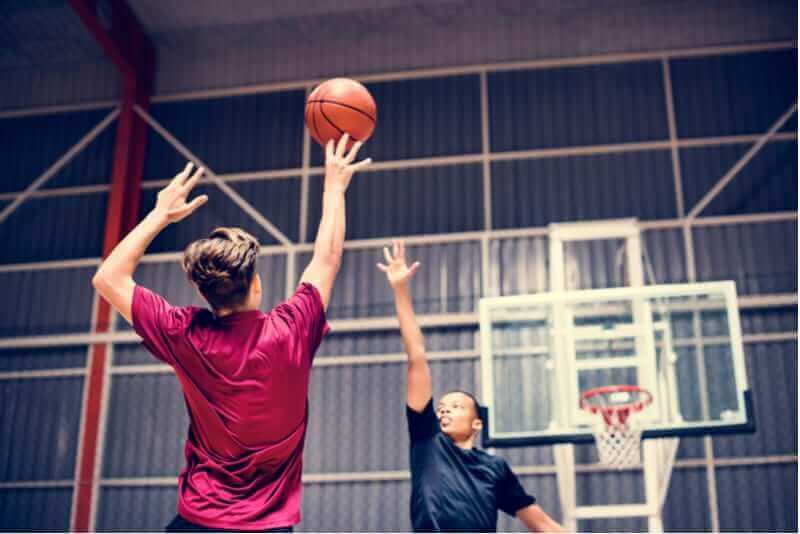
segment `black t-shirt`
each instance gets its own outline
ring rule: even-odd
[[[410,458],[412,487],[411,502],[411,518],[414,531],[495,531],[499,509],[513,516],[519,510],[535,502],[535,498],[527,494],[505,460],[488,454],[480,449],[462,450],[446,435],[441,432],[431,399],[420,414],[407,406],[407,415],[411,445]]]

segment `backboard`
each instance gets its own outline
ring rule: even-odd
[[[653,403],[639,415],[645,438],[754,431],[753,411],[747,382],[735,283],[727,282],[657,285],[543,293],[481,299],[480,307],[482,399],[488,410],[483,446],[514,446],[592,441],[593,416],[580,409],[580,394],[595,387],[628,383],[644,387],[654,395]]]

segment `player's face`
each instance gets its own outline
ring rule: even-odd
[[[459,392],[454,392],[445,395],[441,398],[437,406],[437,417],[439,421],[442,432],[454,439],[468,439],[479,427],[475,422],[480,420],[477,416],[474,403],[470,397]]]

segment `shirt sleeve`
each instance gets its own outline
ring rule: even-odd
[[[170,342],[170,337],[176,333],[184,330],[191,318],[190,308],[173,307],[160,295],[137,284],[134,289],[132,304],[132,317],[134,330],[141,337],[146,348],[157,358],[171,365],[175,364],[176,356]]]
[[[410,407],[406,405],[406,412],[410,439],[412,443],[428,439],[437,433],[439,429],[439,423],[433,408],[433,400],[432,397],[421,412],[417,412]]]
[[[303,358],[308,361],[310,365],[323,337],[329,332],[330,328],[326,318],[323,304],[319,292],[316,287],[309,283],[305,282],[300,284],[292,297],[275,308],[275,310],[289,329],[289,333],[302,344]]]
[[[502,477],[499,481],[496,490],[498,507],[506,513],[513,516],[521,509],[535,503],[536,499],[527,493],[520,483],[518,478],[504,460],[502,460]]]

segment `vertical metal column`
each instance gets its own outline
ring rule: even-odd
[[[135,107],[148,108],[154,69],[154,50],[133,12],[123,0],[110,0],[111,24],[109,29],[98,17],[95,3],[88,0],[70,0],[71,6],[120,72],[122,80],[122,99],[117,127],[111,182],[104,236],[103,257],[107,256],[124,236],[137,223],[147,132],[147,126],[135,112]],[[93,344],[90,350],[89,370],[85,382],[85,400],[81,421],[81,446],[77,470],[70,529],[76,531],[88,531],[92,528],[98,488],[103,400],[108,395],[109,377],[109,343]],[[114,315],[109,304],[100,298],[93,324],[93,333],[110,332]]]

